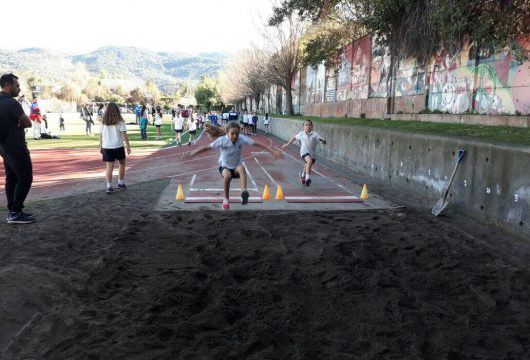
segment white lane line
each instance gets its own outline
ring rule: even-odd
[[[222,192],[225,190],[221,188],[191,188],[187,191],[192,192]],[[239,188],[231,188],[230,191],[233,192],[240,192],[243,190]],[[251,188],[246,190],[251,191],[259,192],[257,188]]]
[[[355,196],[285,196],[285,200],[359,200],[359,198]]]
[[[315,173],[325,179],[326,179],[335,185],[348,193],[353,194],[353,191],[350,190],[346,188],[332,179],[326,176],[314,169],[312,169]],[[273,146],[277,149],[285,153],[297,162],[303,164],[303,162],[302,162],[289,153],[275,146]]]
[[[185,201],[183,202],[218,202],[222,203],[224,199],[224,197],[186,197]],[[262,202],[262,201],[261,197],[249,197],[249,201],[258,202]],[[230,198],[230,202],[241,202],[241,198]]]
[[[275,187],[279,186],[278,185],[278,184],[265,168],[262,166],[258,159],[254,157],[254,159],[258,165],[259,165],[262,170],[267,176]]]
[[[256,188],[257,190],[257,184],[255,182],[253,177],[245,163],[245,161],[242,162],[242,163],[245,168],[249,178],[251,181],[255,189]]]
[[[332,179],[324,175],[317,171],[318,170],[313,169],[313,171],[317,174],[333,183],[337,186],[342,189],[348,193],[352,193],[353,192],[349,190],[342,185],[338,183]]]
[[[197,177],[196,173],[195,175],[193,175],[192,179],[191,179],[189,187],[190,187],[190,189],[192,188],[194,184]]]

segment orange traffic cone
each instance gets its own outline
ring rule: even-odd
[[[283,191],[281,184],[279,184],[278,187],[277,193],[275,199],[278,200],[284,200],[284,196]]]
[[[368,188],[366,184],[364,184],[361,194],[360,199],[364,200],[368,199],[369,195],[368,197]]]
[[[178,190],[176,196],[176,200],[179,201],[184,201],[185,199],[185,197],[182,186],[180,183],[178,186]]]
[[[270,199],[270,195],[269,186],[270,185],[266,184],[264,190],[262,198],[262,200],[267,201],[271,200]]]

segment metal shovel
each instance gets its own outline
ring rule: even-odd
[[[458,150],[455,156],[456,164],[453,172],[450,178],[445,190],[444,190],[442,198],[436,203],[432,209],[432,214],[435,216],[439,216],[447,207],[449,203],[448,198],[449,191],[455,176],[460,163],[463,158],[465,154],[465,150]]]

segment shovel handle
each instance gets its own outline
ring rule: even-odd
[[[465,150],[458,150],[455,156],[456,162],[456,164],[452,174],[450,178],[446,189],[443,198],[443,202],[446,199],[455,176],[459,165],[465,154]]]

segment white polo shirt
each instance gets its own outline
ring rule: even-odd
[[[229,169],[234,169],[238,166],[242,164],[242,160],[241,151],[243,145],[254,145],[254,141],[248,137],[244,135],[239,135],[238,139],[234,144],[227,135],[219,138],[212,142],[209,146],[213,149],[221,149],[221,155],[219,161],[220,165]]]
[[[101,125],[102,148],[107,149],[115,149],[119,148],[124,147],[124,140],[123,133],[126,133],[127,131],[125,122],[121,122],[116,125],[109,126],[105,125]]]
[[[317,132],[313,131],[309,134],[304,131],[302,131],[296,135],[295,138],[300,141],[301,148],[300,149],[300,155],[303,156],[308,154],[314,159],[316,159],[317,145],[319,144],[321,137]]]
[[[183,130],[184,120],[185,119],[180,116],[178,116],[174,118],[174,126],[175,130]]]

